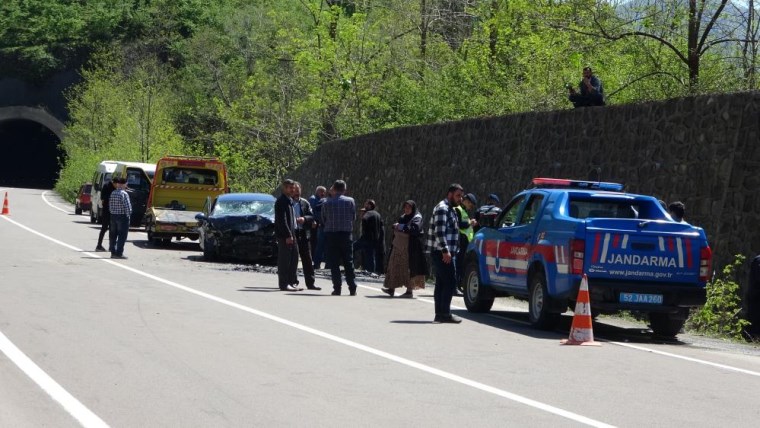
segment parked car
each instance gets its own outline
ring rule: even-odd
[[[116,161],[101,161],[97,167],[92,180],[93,188],[91,194],[92,209],[90,211],[90,219],[91,223],[102,223],[103,218],[102,217],[103,204],[101,198],[101,193],[104,186],[110,181],[116,165]]]
[[[211,260],[222,257],[251,261],[271,261],[275,259],[277,254],[277,246],[274,231],[274,209],[275,199],[272,195],[256,193],[232,193],[220,195],[215,199],[208,198],[204,211],[196,215],[199,225],[199,241],[205,259]]]
[[[532,187],[517,194],[507,205],[494,224],[481,228],[468,248],[464,300],[470,312],[488,312],[497,296],[511,296],[529,301],[529,321],[533,326],[552,329],[563,311],[574,306],[582,276],[587,275],[591,310],[600,313],[614,313],[623,309],[648,314],[653,333],[664,336],[675,336],[682,328],[691,308],[703,305],[706,300],[706,284],[710,277],[712,254],[703,229],[673,220],[654,197],[623,192],[622,184],[546,178],[535,178]]]
[[[80,188],[76,197],[75,202],[75,212],[77,215],[82,214],[83,211],[91,211],[92,209],[91,197],[92,185],[91,183],[84,183]]]

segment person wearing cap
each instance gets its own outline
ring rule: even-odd
[[[128,195],[124,189],[126,188],[126,178],[114,178],[112,181],[115,187],[109,198],[110,219],[109,242],[109,248],[112,259],[126,259],[123,253],[125,243],[128,235],[130,220],[132,209],[131,202]]]
[[[492,226],[496,218],[501,211],[499,197],[494,193],[487,195],[486,204],[480,207],[475,214],[475,218],[478,223],[476,229],[482,226]]]
[[[462,204],[454,208],[457,217],[460,236],[459,237],[459,249],[455,258],[457,277],[457,290],[463,290],[464,268],[464,264],[466,249],[474,237],[474,229],[478,224],[477,220],[470,217],[470,212],[474,214],[474,210],[477,205],[477,198],[473,193],[468,193],[463,197]],[[455,289],[455,296],[459,295]]]

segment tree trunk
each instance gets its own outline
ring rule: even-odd
[[[687,46],[688,50],[687,54],[689,74],[689,91],[694,94],[697,90],[699,76],[700,54],[698,48],[698,38],[700,25],[697,10],[696,0],[689,0],[689,20],[687,42]]]
[[[427,34],[428,29],[427,26],[428,25],[427,20],[427,4],[426,0],[421,0],[420,17],[421,15],[420,32],[420,56],[423,60],[426,56]]]

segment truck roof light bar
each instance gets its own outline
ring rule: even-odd
[[[624,184],[609,182],[601,182],[577,180],[548,178],[533,178],[532,183],[534,188],[571,188],[595,190],[612,191],[622,192],[624,188]]]

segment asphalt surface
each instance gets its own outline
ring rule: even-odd
[[[461,325],[433,324],[432,287],[421,291],[414,300],[387,298],[377,278],[361,278],[358,296],[330,296],[330,281],[323,276],[317,279],[323,291],[279,292],[272,268],[204,261],[197,243],[182,240],[162,249],[148,246],[144,232],[131,230],[123,260],[110,260],[107,253],[94,253],[98,228],[50,190],[0,189],[0,196],[8,190],[11,215],[0,217],[0,427],[53,427],[86,426],[143,427],[237,427],[270,426],[306,427],[477,426],[759,426],[758,394],[760,387],[760,360],[757,348],[685,335],[669,342],[658,339],[641,323],[602,318],[593,326],[601,347],[559,346],[560,339],[567,337],[571,316],[566,316],[557,331],[541,332],[526,326],[527,315],[523,303],[501,299],[490,314],[467,314],[460,299],[454,299],[455,312],[465,318]]]

